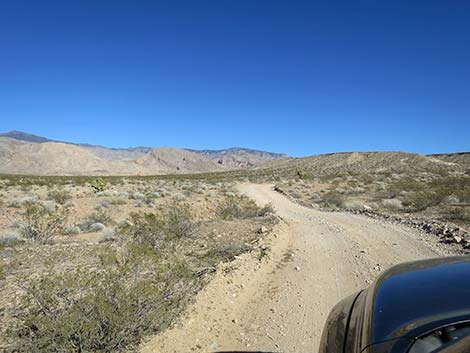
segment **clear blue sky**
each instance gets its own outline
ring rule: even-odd
[[[296,156],[338,151],[397,150],[426,153],[470,150],[470,2],[465,0],[321,1],[230,0],[146,1],[91,0],[81,1],[14,0],[0,2],[0,130],[22,130],[55,139],[92,143],[115,147],[141,145],[198,148],[218,148],[242,146],[286,153]]]

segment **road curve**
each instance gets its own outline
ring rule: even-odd
[[[141,353],[160,352],[206,352],[255,350],[265,352],[308,353],[317,351],[322,328],[330,309],[342,298],[368,285],[382,270],[401,262],[440,256],[442,252],[430,240],[411,229],[358,215],[323,212],[303,207],[288,200],[285,196],[274,191],[272,185],[239,184],[237,189],[261,205],[271,203],[283,221],[272,244],[272,256],[269,263],[253,269],[246,264],[240,266],[239,271],[229,278],[217,278],[199,296],[180,326],[163,333],[144,345]]]

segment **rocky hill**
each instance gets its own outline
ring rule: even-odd
[[[462,152],[458,153],[438,154],[436,154],[430,156],[444,161],[461,165],[469,171],[470,171],[470,152]]]
[[[440,155],[425,155],[401,152],[345,152],[341,153],[326,154],[300,158],[291,158],[268,163],[258,168],[258,171],[264,173],[274,172],[277,174],[289,174],[302,173],[314,176],[341,174],[349,173],[352,174],[362,174],[385,173],[405,174],[428,173],[432,174],[453,173],[464,173],[470,169],[470,158],[464,158],[450,154],[443,157]]]

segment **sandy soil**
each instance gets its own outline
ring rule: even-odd
[[[224,268],[219,269],[215,279],[200,293],[180,324],[155,337],[142,346],[142,353],[250,351],[302,353],[317,351],[322,328],[331,308],[344,297],[368,285],[382,270],[401,262],[446,255],[448,251],[436,244],[432,236],[424,235],[404,227],[345,213],[328,213],[306,208],[289,201],[286,197],[273,191],[272,185],[240,184],[237,191],[246,194],[261,205],[271,203],[282,220],[266,242],[270,249],[270,258],[260,261],[251,254],[246,254],[231,264],[231,272]]]

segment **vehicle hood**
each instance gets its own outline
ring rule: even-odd
[[[450,322],[470,320],[470,256],[442,258],[407,263],[395,266],[382,274],[367,291],[364,305],[366,306],[364,321],[368,327],[366,331],[369,336],[365,341],[371,343],[383,342],[407,336],[415,336],[417,328],[421,330]]]

